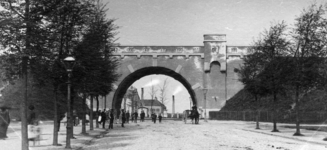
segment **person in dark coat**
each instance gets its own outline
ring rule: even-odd
[[[34,111],[35,108],[32,104],[30,107],[29,105],[29,110],[31,111],[28,112],[28,116],[27,121],[28,125],[35,125],[36,123],[36,115]]]
[[[0,139],[3,140],[6,138],[8,138],[7,135],[7,130],[10,123],[10,118],[8,108],[4,106],[1,106],[0,111]]]
[[[113,129],[114,118],[114,114],[113,109],[111,109],[110,114],[110,120],[109,125],[109,129]]]
[[[160,112],[158,119],[159,119],[159,123],[161,123],[162,117],[161,113]]]
[[[121,126],[124,127],[124,124],[126,120],[126,114],[124,110],[123,108],[121,112],[122,114]]]
[[[127,111],[126,114],[126,123],[129,123],[130,114],[128,109]]]
[[[153,114],[152,112],[151,117],[152,122],[154,122],[154,112]]]
[[[154,112],[153,117],[153,122],[156,123],[157,116]]]
[[[141,119],[141,122],[144,122],[145,114],[146,113],[142,110],[140,115]]]
[[[105,128],[105,123],[107,118],[105,108],[101,113],[101,121],[103,128],[104,130]]]
[[[135,123],[137,123],[138,113],[136,110],[134,113],[134,117]]]

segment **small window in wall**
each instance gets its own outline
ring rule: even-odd
[[[236,53],[237,51],[237,47],[236,49],[235,47],[231,49],[232,54],[233,53]]]

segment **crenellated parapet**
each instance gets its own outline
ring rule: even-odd
[[[136,56],[140,59],[143,56],[153,56],[151,57],[156,58],[159,56],[168,56],[172,58],[176,56],[184,56],[185,59],[187,59],[191,56],[201,56],[201,58],[204,58],[203,49],[203,47],[199,46],[120,46],[118,47],[114,47],[113,54],[111,55],[117,56],[121,56],[119,57],[124,58],[126,56]]]

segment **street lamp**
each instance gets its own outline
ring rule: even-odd
[[[71,103],[71,82],[70,80],[72,71],[75,64],[75,58],[71,56],[67,56],[63,61],[64,61],[64,65],[68,74],[68,79],[67,84],[68,88],[67,95],[67,124],[66,129],[67,127],[66,140],[66,147],[64,148],[71,149],[70,138],[70,134],[72,127],[72,118],[70,117],[71,115],[70,105]],[[69,116],[69,120],[68,118]]]
[[[205,110],[204,115],[204,121],[207,122],[206,109],[206,96],[208,89],[207,88],[203,88],[204,98],[204,106]]]

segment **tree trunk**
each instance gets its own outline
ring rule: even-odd
[[[259,125],[260,111],[260,105],[258,100],[258,96],[256,95],[255,94],[255,99],[257,106],[256,119],[256,128],[254,129],[260,129]]]
[[[257,110],[256,119],[256,128],[254,129],[260,129],[259,124],[260,113],[260,109]]]
[[[90,111],[89,121],[90,123],[90,129],[92,132],[93,128],[93,95],[91,95],[91,99],[90,106],[91,104],[90,108],[91,106]]]
[[[55,87],[55,94],[54,109],[54,123],[53,138],[53,144],[54,146],[58,146],[58,119],[59,121],[58,117],[58,113],[57,98],[57,87]]]
[[[29,14],[30,8],[29,10],[30,4],[30,0],[25,0],[25,6],[24,21],[26,24],[25,49],[25,53],[24,51],[25,56],[23,56],[23,67],[25,67],[25,69],[23,71],[23,78],[25,86],[24,98],[20,104],[21,122],[21,139],[22,145],[21,149],[24,150],[28,150],[29,148],[27,126],[27,106],[26,106],[28,101],[27,96],[27,90],[28,86],[27,82],[28,76],[27,68],[28,66],[27,64],[28,56],[25,55],[28,54],[28,50],[30,49],[30,31],[31,27]],[[24,61],[25,58],[25,63]]]
[[[86,106],[85,108],[86,102],[86,94],[84,91],[83,96],[82,111],[82,134],[86,134],[86,117],[85,119],[86,113]]]
[[[24,92],[24,98],[21,102],[20,104],[21,122],[21,129],[22,141],[22,150],[28,150],[29,148],[28,138],[27,117],[27,105],[26,107],[27,101],[27,90],[28,86],[27,81],[27,72],[25,69],[23,77],[23,82],[25,87]],[[27,68],[27,62],[25,62],[24,59],[27,61],[27,57],[25,55],[25,59],[23,56],[23,65],[26,65],[25,67]]]
[[[106,99],[107,95],[105,95],[104,98],[104,109],[106,109]]]
[[[71,126],[70,133],[70,138],[75,139],[76,139],[74,136],[74,125],[75,127],[74,121],[75,123],[74,113],[75,111],[76,113],[76,109],[74,112],[74,100],[73,92],[71,92],[70,96],[71,94],[71,106],[70,104],[71,109],[69,110],[71,110],[70,117],[71,118],[70,121]]]
[[[96,97],[97,106],[96,104],[96,128],[100,128],[99,127],[98,119],[100,114],[99,113],[99,103],[98,94]]]
[[[276,111],[277,107],[276,109],[277,97],[275,91],[273,94],[274,99],[273,100],[273,112],[272,110],[273,119],[272,117],[273,123],[273,128],[272,132],[279,132],[279,130],[277,128],[276,113]]]
[[[297,84],[296,88],[295,99],[295,104],[296,120],[296,132],[292,135],[297,136],[303,136],[300,132],[300,123],[299,108],[299,87]]]

